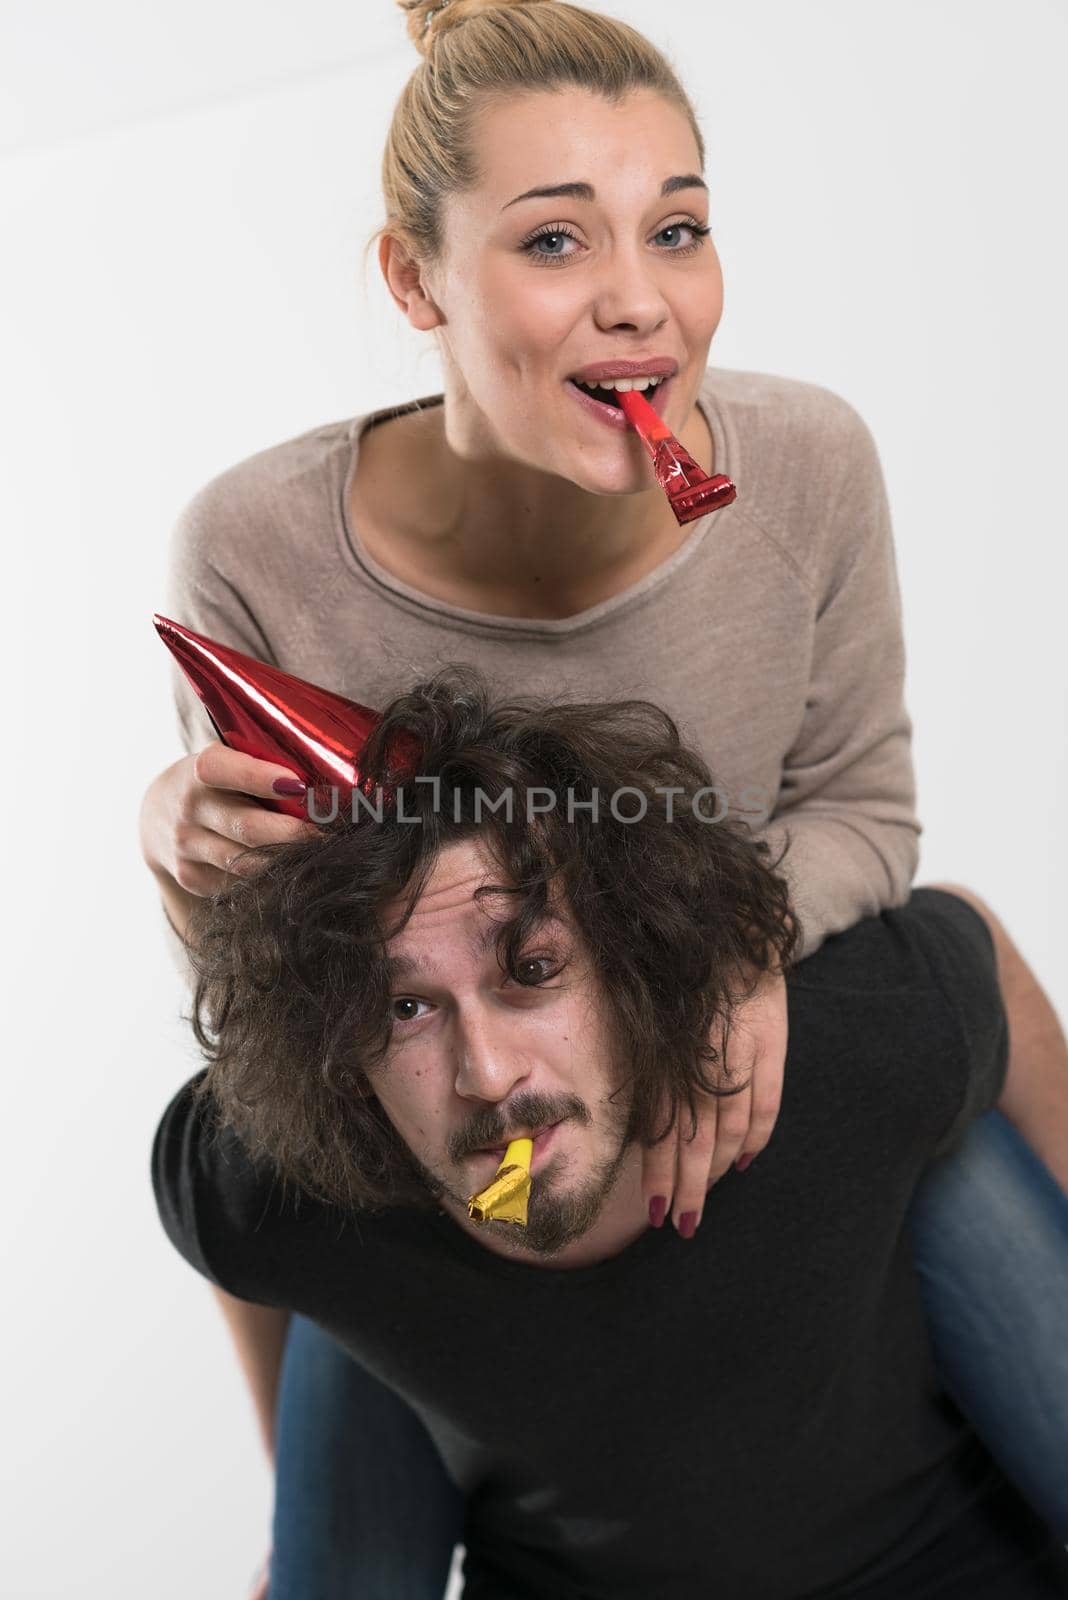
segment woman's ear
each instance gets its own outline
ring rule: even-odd
[[[426,269],[421,266],[399,236],[385,233],[379,243],[379,261],[389,291],[397,306],[417,331],[429,331],[445,322],[440,311],[430,296],[426,284]]]

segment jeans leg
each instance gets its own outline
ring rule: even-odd
[[[448,1476],[433,1441],[413,1411],[312,1322],[295,1314],[291,1319],[281,1373],[276,1426],[276,1481],[269,1600],[442,1600],[455,1543],[462,1541],[465,1498]]]
[[[956,1151],[932,1165],[917,1191],[910,1212],[911,1235],[936,1359],[945,1388],[1023,1495],[1063,1540],[1068,1540],[1068,1197],[1008,1120],[995,1110],[976,1121]]]

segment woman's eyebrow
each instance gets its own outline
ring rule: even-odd
[[[592,201],[596,198],[594,187],[585,181],[574,181],[552,186],[535,188],[524,192],[507,203],[502,210],[529,198],[551,198],[564,197]],[[660,196],[665,197],[685,188],[699,187],[707,190],[707,184],[698,174],[668,177],[661,186]]]

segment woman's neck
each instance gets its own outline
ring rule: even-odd
[[[435,406],[381,423],[362,435],[349,508],[353,524],[370,555],[388,571],[421,592],[466,609],[513,617],[562,618],[581,612],[627,589],[671,556],[693,530],[678,525],[659,487],[635,495],[591,496],[550,475],[505,464],[465,461],[448,447],[443,406]],[[713,472],[713,441],[701,410],[695,406],[680,441],[709,473]]]

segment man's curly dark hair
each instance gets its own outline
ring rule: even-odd
[[[190,1022],[210,1066],[196,1088],[251,1153],[318,1200],[350,1209],[435,1203],[407,1148],[374,1096],[373,1073],[384,1068],[391,1028],[387,941],[406,925],[443,847],[476,838],[501,877],[476,895],[511,895],[516,907],[497,935],[497,962],[517,983],[522,947],[562,899],[589,953],[622,1089],[633,1091],[626,1138],[649,1145],[668,1134],[684,1099],[696,1128],[696,1093],[737,1093],[722,1063],[733,1016],[764,973],[789,968],[800,940],[786,885],[743,819],[711,819],[698,791],[715,789],[704,760],[683,743],[673,718],[648,700],[589,702],[517,697],[494,700],[479,669],[455,663],[414,686],[387,706],[360,756],[360,794],[342,794],[337,814],[314,837],[246,849],[228,886],[195,906],[185,935],[197,982]],[[406,734],[417,740],[419,784],[397,754]],[[390,901],[405,907],[391,928],[382,919]],[[660,1128],[655,1119],[665,1092],[672,1112]]]

